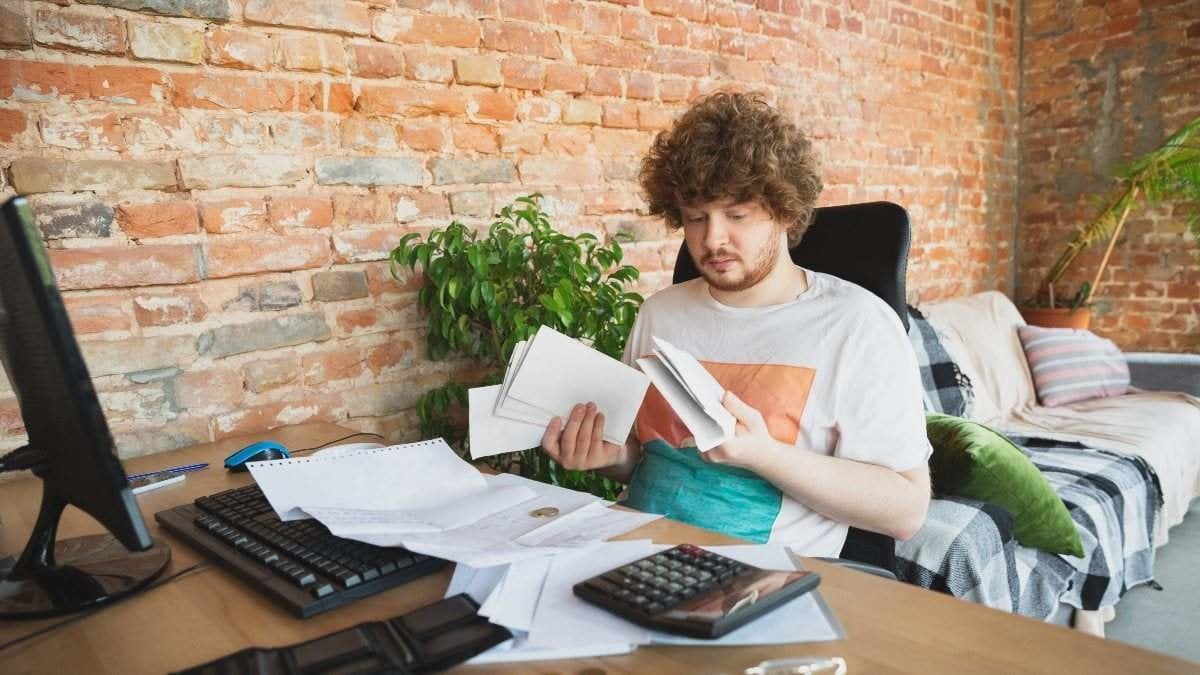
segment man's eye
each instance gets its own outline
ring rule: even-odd
[[[744,219],[745,215],[746,214],[732,214],[729,216],[731,220],[738,221]]]

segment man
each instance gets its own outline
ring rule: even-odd
[[[910,538],[923,524],[930,493],[921,387],[915,357],[895,312],[870,292],[850,283],[793,265],[788,249],[801,238],[822,186],[810,142],[797,127],[757,97],[718,93],[700,101],[658,137],[643,162],[640,179],[652,214],[664,216],[669,226],[683,229],[685,243],[702,276],[655,293],[642,307],[626,348],[625,362],[651,352],[651,336],[661,337],[695,356],[727,390],[722,404],[738,419],[735,438],[706,453],[698,453],[688,431],[654,388],[647,394],[630,439],[623,447],[602,441],[604,415],[591,403],[576,406],[567,420],[553,419],[543,439],[543,451],[570,469],[597,469],[628,484],[628,505],[756,542],[775,541],[793,545],[805,555],[834,556],[843,550],[849,525],[901,539]]]

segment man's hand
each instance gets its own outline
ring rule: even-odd
[[[729,464],[756,471],[773,457],[778,446],[777,441],[770,435],[765,420],[760,412],[744,402],[731,391],[727,389],[721,403],[736,418],[735,437],[701,455],[705,459],[712,462]]]
[[[625,463],[627,459],[626,446],[603,441],[604,417],[593,403],[575,405],[564,426],[562,419],[556,416],[548,426],[542,440],[542,446],[546,454],[568,469],[579,470],[595,469]]]

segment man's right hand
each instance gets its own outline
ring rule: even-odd
[[[564,425],[562,418],[555,417],[548,426],[542,440],[542,446],[546,454],[568,469],[581,470],[597,469],[625,463],[627,459],[627,447],[603,441],[604,416],[593,403],[575,405]]]

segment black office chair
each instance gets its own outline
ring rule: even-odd
[[[908,326],[905,291],[906,268],[911,241],[911,230],[907,212],[897,204],[885,201],[817,208],[813,221],[799,244],[790,250],[792,260],[804,268],[829,274],[857,284],[876,294],[895,310],[906,330]],[[851,527],[840,558],[818,558],[895,580],[895,540],[888,536]],[[677,257],[672,283],[687,281],[698,276],[698,271],[684,243]]]
[[[833,275],[861,286],[876,294],[895,310],[906,330],[908,326],[905,290],[906,269],[911,240],[911,231],[907,212],[897,204],[885,201],[817,208],[814,219],[800,243],[790,251],[793,261],[804,268]],[[677,257],[672,282],[677,283],[696,278],[698,271],[684,244]]]

